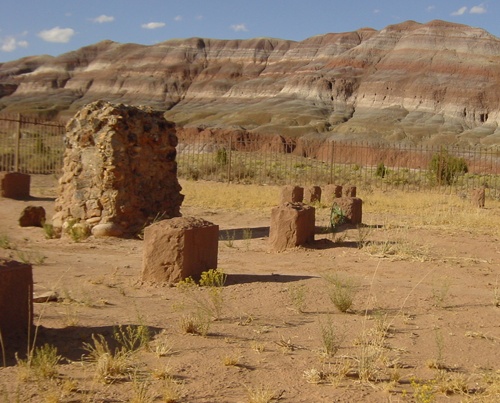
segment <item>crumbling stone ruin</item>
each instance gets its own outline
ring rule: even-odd
[[[183,198],[177,176],[176,153],[177,138],[175,124],[164,119],[162,112],[153,110],[148,107],[137,107],[99,101],[86,105],[67,123],[66,144],[62,177],[59,181],[59,188],[53,220],[54,227],[61,228],[71,223],[86,226],[99,236],[127,236],[139,232],[145,224],[156,218],[168,218],[180,216],[180,208]]]

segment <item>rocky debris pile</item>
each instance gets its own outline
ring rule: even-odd
[[[64,157],[63,174],[60,180],[53,221],[54,228],[63,228],[76,223],[86,226],[98,235],[125,236],[135,234],[155,218],[168,218],[180,216],[180,209],[183,199],[177,177],[176,150],[177,140],[175,124],[165,120],[161,112],[147,107],[135,107],[122,104],[114,104],[102,101],[98,101],[85,106],[69,121],[65,140],[66,148]]]

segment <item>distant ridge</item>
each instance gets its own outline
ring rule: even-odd
[[[379,31],[366,27],[352,32],[317,35],[299,42],[272,38],[256,38],[245,40],[222,40],[202,38],[174,39],[150,46],[117,43],[107,40],[58,56],[32,56],[0,64],[0,109],[6,112],[20,112],[68,118],[85,104],[101,99],[119,103],[148,105],[165,111],[165,117],[188,129],[207,128],[216,131],[244,130],[253,133],[279,135],[290,137],[313,136],[413,144],[500,144],[500,39],[481,29],[439,20],[423,24],[413,21],[388,26]]]

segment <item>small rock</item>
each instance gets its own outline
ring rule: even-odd
[[[33,302],[36,303],[43,303],[57,301],[58,299],[58,295],[56,292],[52,291],[48,291],[34,296],[33,298]]]
[[[22,212],[18,222],[21,227],[43,227],[46,219],[46,213],[44,208],[40,206],[27,206]]]
[[[113,223],[105,223],[103,224],[99,224],[93,227],[92,230],[92,234],[96,237],[119,237],[123,235],[123,229],[120,225]]]

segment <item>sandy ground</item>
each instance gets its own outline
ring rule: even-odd
[[[488,235],[449,232],[440,228],[414,228],[404,231],[406,251],[382,253],[401,241],[402,217],[365,216],[366,240],[357,229],[348,229],[335,236],[317,233],[315,245],[279,253],[268,252],[269,211],[236,212],[194,208],[187,199],[182,214],[198,216],[220,225],[219,266],[228,275],[219,318],[207,321],[209,328],[205,336],[184,333],[181,319],[197,314],[198,304],[210,306],[210,290],[204,288],[191,293],[175,287],[141,284],[142,240],[89,239],[76,243],[68,239],[46,239],[42,228],[20,228],[17,219],[25,205],[43,205],[49,217],[53,214],[54,190],[52,181],[34,177],[32,187],[33,200],[19,201],[0,198],[0,235],[8,237],[12,247],[0,250],[0,257],[19,259],[19,253],[33,262],[35,292],[56,291],[60,300],[35,306],[35,321],[38,326],[37,343],[55,345],[62,358],[55,378],[24,381],[12,356],[0,371],[0,401],[67,402],[177,401],[182,402],[293,402],[480,401],[500,401],[500,309],[497,305],[500,281],[498,240]],[[102,335],[111,343],[117,325],[149,326],[152,339],[150,347],[131,356],[129,375],[103,383],[94,377],[97,369],[85,359],[84,343],[92,343],[92,335]],[[344,314],[332,304],[325,275],[334,274],[351,281],[357,286],[353,306]],[[325,354],[326,340],[336,339],[337,353]],[[318,211],[318,225],[327,221]]]

